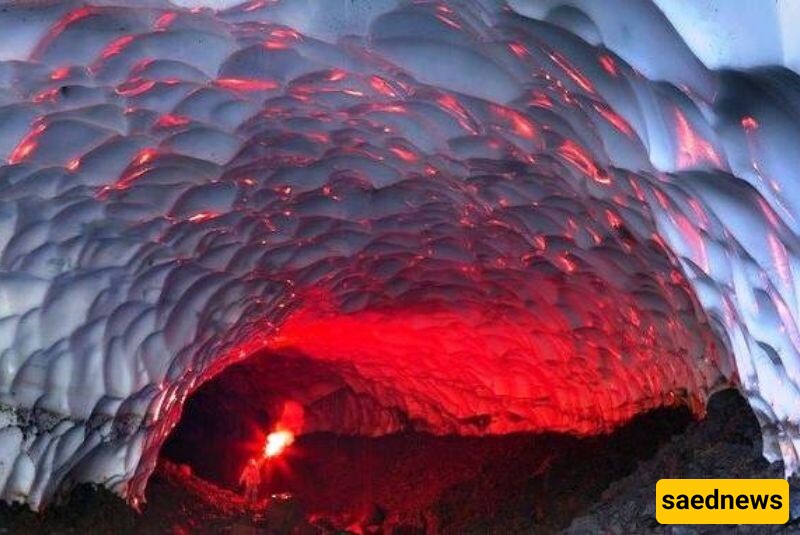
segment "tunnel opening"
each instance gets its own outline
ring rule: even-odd
[[[308,268],[312,275],[293,274],[293,304],[260,339],[241,339],[230,351],[215,356],[215,371],[189,376],[186,401],[169,409],[177,424],[159,453],[181,480],[208,482],[216,501],[241,500],[240,478],[249,459],[262,455],[267,435],[280,426],[288,403],[302,407],[302,424],[294,429],[296,440],[286,453],[265,463],[260,472],[262,497],[290,493],[301,505],[306,518],[327,519],[339,530],[378,511],[393,522],[431,531],[444,524],[455,530],[470,530],[497,514],[558,529],[590,504],[598,492],[623,475],[703,412],[708,394],[728,379],[720,370],[728,358],[673,257],[655,236],[633,231],[615,213],[571,206],[574,226],[599,224],[596,235],[545,233],[532,244],[514,230],[525,224],[507,214],[508,224],[495,220],[480,223],[490,228],[467,229],[460,244],[430,242],[428,255],[407,255],[407,237],[394,234],[370,254],[336,257]],[[549,199],[540,210],[563,208],[562,203]]]
[[[517,231],[525,222],[512,216],[480,223],[488,228],[461,229],[462,242],[429,242],[428,255],[407,255],[408,237],[394,233],[370,254],[336,257],[308,268],[312,275],[292,274],[294,303],[268,333],[218,357],[215,372],[203,374],[195,391],[193,375],[179,420],[180,401],[170,409],[178,422],[161,450],[161,459],[184,467],[175,472],[206,481],[240,500],[239,480],[249,459],[262,454],[267,434],[281,425],[287,404],[302,407],[303,419],[290,450],[262,467],[262,497],[288,492],[301,502],[307,518],[327,518],[341,529],[374,510],[429,531],[443,522],[454,529],[473,529],[478,521],[512,510],[511,517],[561,525],[587,505],[597,491],[623,475],[696,416],[702,415],[709,392],[726,380],[719,367],[727,357],[672,256],[655,235],[631,231],[613,211],[571,206],[572,224],[598,225],[596,234],[548,233],[530,243]],[[539,209],[565,209],[565,204],[549,198]]]
[[[164,444],[154,480],[163,479],[165,473],[180,485],[194,488],[217,508],[228,499],[241,506],[239,477],[250,458],[262,456],[266,437],[284,417],[286,403],[303,405],[303,422],[296,441],[281,455],[262,465],[260,497],[291,494],[303,514],[291,522],[313,522],[338,529],[376,521],[421,529],[474,529],[490,519],[506,518],[510,529],[525,528],[528,521],[555,529],[563,526],[591,504],[597,493],[635,468],[637,462],[650,456],[673,435],[684,430],[694,416],[685,404],[655,409],[638,416],[614,432],[586,437],[543,430],[482,435],[436,434],[385,399],[368,394],[353,366],[322,361],[296,352],[267,349],[230,366],[199,387],[185,402],[181,418]]]
[[[266,458],[270,432],[288,430],[293,437],[304,432],[352,431],[371,417],[380,418],[402,418],[398,411],[392,412],[380,406],[369,395],[355,393],[347,382],[347,378],[355,375],[351,367],[344,365],[335,366],[289,351],[278,353],[264,349],[242,362],[229,366],[214,378],[200,386],[186,401],[181,418],[162,447],[162,456],[191,467],[194,474],[233,491],[240,487],[239,478],[248,460]],[[282,464],[284,459],[274,459],[271,464]],[[367,425],[380,425],[374,421]]]

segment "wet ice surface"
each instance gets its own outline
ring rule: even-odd
[[[306,2],[254,1],[223,11],[178,8],[154,1],[135,7],[64,3],[5,6],[0,17],[0,136],[0,390],[2,401],[0,485],[3,497],[38,505],[78,481],[100,481],[136,503],[187,394],[230,364],[261,350],[302,354],[317,364],[307,369],[288,366],[264,382],[310,409],[310,429],[374,435],[405,429],[468,435],[548,430],[588,434],[606,431],[651,407],[686,402],[698,413],[711,390],[728,381],[741,387],[762,423],[766,456],[796,470],[799,340],[796,288],[800,155],[798,77],[788,70],[712,71],[699,61],[658,10],[645,2],[617,2],[632,23],[626,27],[590,2],[524,14],[494,3],[380,2],[309,10]]]

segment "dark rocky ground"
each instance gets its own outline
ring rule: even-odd
[[[781,466],[771,466],[760,457],[760,435],[752,413],[738,395],[728,391],[712,398],[707,419],[693,424],[685,410],[662,410],[639,418],[610,436],[581,440],[561,435],[517,435],[483,438],[434,437],[421,434],[398,435],[379,439],[345,438],[319,434],[300,438],[282,467],[276,467],[269,481],[269,492],[290,491],[294,497],[275,497],[270,504],[249,509],[235,493],[193,476],[188,468],[165,461],[151,480],[145,509],[138,515],[109,492],[85,486],[70,494],[68,500],[37,515],[20,506],[0,506],[0,533],[341,533],[345,531],[368,533],[551,533],[566,530],[571,533],[702,533],[729,532],[732,528],[692,528],[661,526],[655,521],[654,489],[657,480],[664,477],[781,477]],[[793,483],[792,518],[781,530],[800,529],[800,493]],[[779,529],[738,528],[742,531],[775,532]]]
[[[656,482],[663,478],[783,478],[783,467],[779,464],[770,465],[761,455],[761,435],[755,418],[743,398],[733,391],[726,391],[712,397],[708,409],[708,418],[701,422],[693,423],[683,432],[672,437],[652,458],[640,462],[633,473],[611,484],[587,513],[573,520],[566,532],[571,534],[598,533],[624,534],[641,533],[707,534],[718,533],[778,533],[800,531],[800,480],[790,479],[790,521],[784,526],[661,526],[655,519],[654,491]]]

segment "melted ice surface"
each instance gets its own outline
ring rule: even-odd
[[[223,10],[185,9],[154,0],[129,7],[113,2],[20,4],[0,12],[0,130],[0,442],[2,497],[38,506],[75,481],[98,481],[137,501],[186,396],[226,366],[261,350],[302,352],[325,372],[292,368],[269,379],[305,407],[315,428],[376,435],[412,426],[434,432],[471,434],[550,430],[587,434],[605,431],[646,409],[683,401],[700,412],[708,393],[723,383],[737,384],[746,394],[764,427],[765,455],[796,471],[800,371],[797,276],[800,152],[799,79],[789,70],[713,71],[708,66],[747,66],[765,62],[793,66],[795,46],[784,30],[746,58],[746,34],[724,50],[716,39],[701,39],[684,11],[657,5],[619,0],[499,5],[495,2],[327,2],[255,0]],[[755,23],[760,31],[785,26],[792,7],[780,2]],[[343,391],[350,397],[332,410],[326,400]]]

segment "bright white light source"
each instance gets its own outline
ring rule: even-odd
[[[288,447],[294,442],[294,434],[286,430],[280,430],[271,433],[267,436],[264,449],[264,456],[270,458],[278,456]]]

